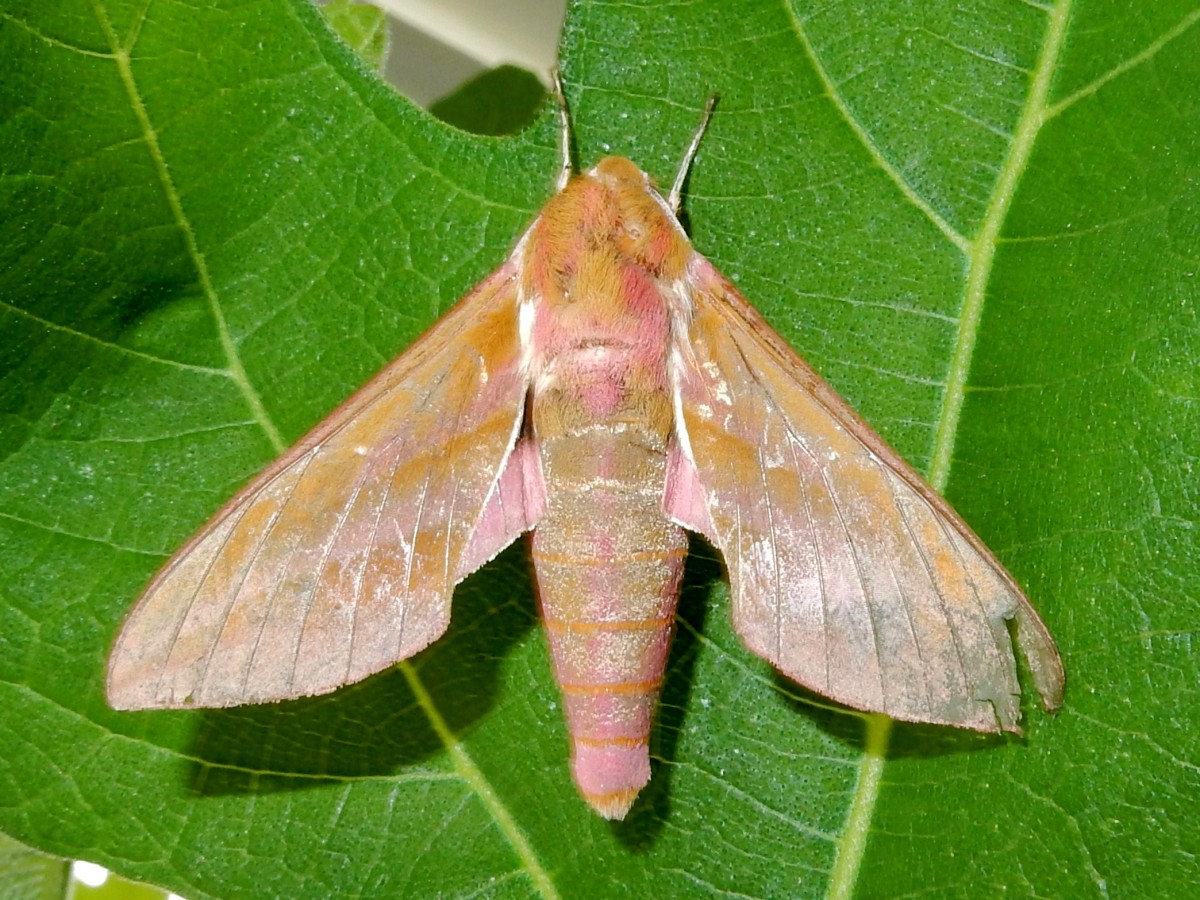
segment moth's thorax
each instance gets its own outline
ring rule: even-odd
[[[666,364],[677,285],[682,281],[693,248],[647,175],[626,158],[609,157],[587,173],[573,178],[546,206],[526,238],[521,292],[524,303],[526,354],[536,394],[557,391],[593,419],[624,418],[624,406],[645,407],[644,393],[662,394],[666,388]]]

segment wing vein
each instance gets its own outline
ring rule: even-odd
[[[883,677],[884,661],[876,622],[874,598],[868,586],[858,548],[855,542],[852,530],[847,523],[843,510],[827,471],[817,463],[814,456],[814,462],[833,504],[834,511],[848,547],[866,611],[865,623],[869,626],[876,659],[876,672],[879,682],[879,695],[886,702],[887,693]]]
[[[774,639],[776,647],[775,652],[777,658],[782,654],[783,599],[780,587],[780,574],[777,543],[775,533],[774,511],[767,476],[767,470],[763,455],[763,446],[766,440],[765,432],[756,449],[758,461],[757,470],[759,474],[767,520],[767,526],[763,538],[770,553],[772,591],[774,598]]]
[[[390,502],[392,488],[402,457],[396,454],[384,488],[384,492],[377,507],[360,568],[355,579],[355,588],[356,602],[352,605],[350,627],[350,637],[346,660],[343,682],[348,682],[353,668],[356,650],[359,614],[363,606],[363,595],[367,570],[374,555],[378,536],[379,525]]]
[[[918,659],[921,675],[920,681],[925,698],[925,708],[928,715],[933,715],[934,703],[929,682],[927,661],[913,617],[911,604],[902,579],[898,573],[894,560],[887,557],[888,572],[891,576],[901,606]]]
[[[797,477],[797,486],[801,493],[806,523],[812,548],[820,602],[819,607],[821,618],[821,632],[823,640],[824,674],[823,689],[828,690],[831,683],[830,660],[830,641],[828,631],[829,614],[825,578],[825,570],[819,542],[817,537],[812,506],[811,486],[806,479]],[[788,440],[795,471],[801,472],[801,459],[797,452],[798,443],[794,440]]]
[[[804,441],[802,436],[795,430],[789,417],[779,412],[775,399],[769,390],[764,389],[764,396],[794,444],[801,448],[812,464],[831,502],[838,525],[850,554],[866,614],[865,621],[869,628],[876,659],[876,673],[879,684],[879,696],[886,699],[887,693],[883,677],[884,659],[879,638],[874,599],[864,572],[859,550],[854,539],[853,531],[847,522],[837,493],[826,467],[821,465],[814,450]],[[745,353],[738,342],[739,355],[745,360]],[[819,541],[817,547],[817,556],[821,556]],[[822,582],[822,595],[824,598],[824,587]]]
[[[280,592],[283,582],[283,578],[277,578],[273,583],[267,604],[266,610],[260,622],[251,651],[248,658],[239,693],[244,698],[246,694],[252,672],[262,647],[262,638],[265,633]],[[282,565],[281,571],[286,571],[295,555],[296,547],[291,547]],[[216,648],[215,643],[210,650],[210,657]],[[288,680],[289,687],[293,677],[289,673]],[[236,604],[241,599],[240,596],[234,599]]]
[[[357,500],[361,495],[369,473],[374,469],[369,463],[362,466],[344,503],[336,525],[327,533],[320,559],[314,567],[317,576],[309,593],[309,602],[303,613],[292,652],[291,671],[288,680],[288,689],[293,691],[296,671],[298,665],[300,651],[309,628],[312,614],[321,593],[321,586],[325,583],[323,577],[333,550]],[[352,610],[351,619],[353,623],[358,606],[359,597],[356,590],[354,600],[350,605]],[[348,646],[346,657],[350,658],[350,650]],[[352,627],[350,639],[352,647],[353,633]]]
[[[948,544],[960,562],[963,571],[968,573],[972,598],[979,613],[979,620],[988,623],[988,630],[993,642],[993,647],[997,652],[1001,660],[1005,659],[1007,647],[1001,644],[1001,640],[991,625],[993,617],[989,612],[986,602],[980,594],[979,585],[977,580],[972,573],[972,567],[963,563],[964,557],[960,547],[961,536],[956,532],[948,532],[946,523],[939,515],[934,517]]]
[[[242,570],[239,584],[225,613],[216,640],[210,642],[205,657],[195,688],[196,693],[202,691],[207,684],[213,658],[228,625],[230,614],[242,599],[243,588],[250,573],[259,559],[259,553],[276,527],[284,511],[285,503],[275,511],[256,544],[253,552]],[[191,604],[208,578],[219,559],[224,556],[232,538],[238,531],[238,526],[256,502],[278,479],[273,478],[238,510],[237,524],[228,531],[217,550],[211,557],[204,577],[200,580],[189,604],[189,614]],[[315,454],[311,454],[305,461],[297,479],[301,478],[311,464]],[[247,664],[246,674],[243,678],[242,694],[253,660],[252,655]],[[168,665],[164,667],[164,673],[170,670],[168,655]]]
[[[937,600],[937,606],[941,611],[946,623],[955,651],[955,657],[965,686],[969,686],[970,680],[964,657],[960,637],[953,618],[950,614],[945,596],[936,577],[933,561],[930,559],[916,533],[907,511],[902,503],[897,502],[893,491],[893,501],[900,515],[905,532],[911,546],[915,547],[920,558],[927,577]]]

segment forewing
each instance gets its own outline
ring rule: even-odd
[[[667,512],[684,525],[707,534],[723,553],[730,574],[735,627],[750,648],[801,684],[850,706],[906,720],[950,724],[982,730],[1018,730],[1020,690],[1007,620],[1017,619],[1017,634],[1047,708],[1057,707],[1062,693],[1062,670],[1053,641],[1016,584],[958,515],[784,343],[725,279],[698,256],[692,262],[694,311],[686,343],[676,354],[678,445],[666,493]]]
[[[374,673],[422,649],[446,629],[453,585],[534,523],[540,496],[535,454],[526,453],[520,435],[526,386],[520,371],[515,265],[510,261],[488,278],[422,338],[237,495],[157,575],[124,624],[109,661],[108,698],[114,708],[207,707],[286,699],[324,692]]]

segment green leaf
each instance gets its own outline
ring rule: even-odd
[[[549,192],[558,165],[556,123],[549,107],[527,133],[504,140],[467,136],[435,121],[377,82],[304,1],[0,0],[0,473],[0,827],[28,844],[202,897],[707,895],[780,896],[1188,896],[1200,847],[1198,692],[1198,341],[1200,14],[1184,3],[752,5],[574,3],[561,55],[581,161],[622,153],[668,184],[710,91],[722,97],[689,182],[687,212],[695,242],[899,450],[928,472],[1025,587],[1060,644],[1069,677],[1066,707],[1052,720],[1029,703],[1025,739],[982,738],[833,711],[771,673],[732,634],[719,563],[701,548],[692,561],[656,737],[654,778],[628,821],[612,826],[589,813],[569,783],[564,729],[521,548],[510,550],[458,588],[450,633],[407,665],[327,697],[271,706],[185,713],[113,713],[103,701],[104,658],[125,611],[157,567],[246,479],[401,350],[503,256]]]
[[[388,21],[386,15],[379,7],[356,0],[331,0],[318,7],[331,27],[373,69],[382,73],[388,52]]]
[[[35,851],[0,833],[0,887],[6,900],[53,900],[64,896],[70,873],[70,863]]]

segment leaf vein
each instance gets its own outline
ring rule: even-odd
[[[1044,118],[1048,120],[1055,117],[1078,101],[1098,92],[1104,85],[1152,59],[1169,44],[1184,34],[1200,21],[1200,7],[1186,16],[1175,26],[1167,31],[1140,51],[1100,76],[1084,87],[1045,109]]]
[[[458,740],[435,705],[412,664],[406,660],[396,665],[405,678],[417,701],[451,758],[458,773],[475,791],[515,851],[539,894],[546,898],[558,898],[559,894],[529,841],[486,777]]]
[[[92,0],[93,11],[111,47],[113,59],[133,112],[141,128],[167,202],[193,262],[202,291],[208,302],[230,371],[255,419],[277,451],[281,452],[287,445],[266,410],[261,398],[249,379],[230,331],[203,252],[200,248],[198,238],[183,208],[181,196],[174,183],[155,129],[143,101],[134,75],[129,51],[121,45],[108,17],[102,0]]]
[[[907,180],[904,176],[887,158],[863,125],[854,115],[818,56],[805,31],[804,26],[791,3],[786,3],[785,8],[793,24],[794,32],[831,102],[873,160],[896,186],[904,197],[913,205],[956,247],[965,253],[969,248],[969,240],[953,227]]]

